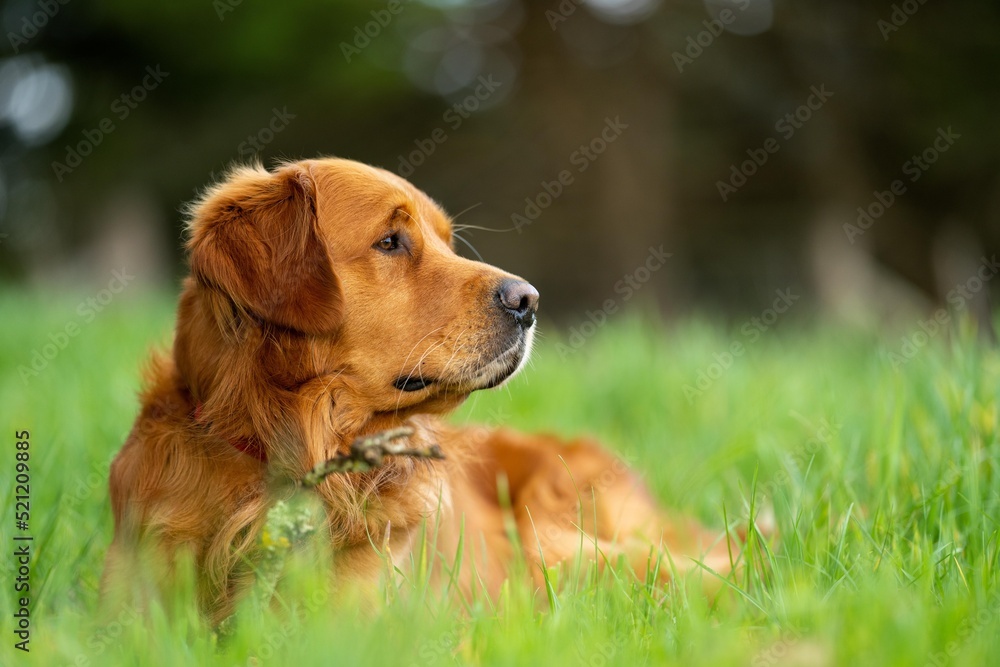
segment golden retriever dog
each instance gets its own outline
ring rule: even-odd
[[[391,172],[338,158],[284,163],[270,172],[260,167],[237,167],[189,209],[190,274],[182,286],[172,353],[154,356],[141,397],[141,412],[109,475],[115,530],[107,558],[103,588],[121,587],[138,573],[140,552],[155,551],[169,566],[183,555],[196,564],[200,599],[208,616],[217,621],[230,613],[248,575],[245,564],[268,512],[270,479],[299,479],[315,465],[347,450],[358,437],[408,425],[412,447],[439,445],[444,461],[394,456],[370,472],[332,475],[316,488],[326,514],[334,583],[376,587],[385,565],[377,545],[385,545],[401,568],[418,534],[437,536],[432,548],[450,563],[463,548],[459,588],[464,596],[482,588],[495,595],[519,558],[541,583],[543,569],[578,557],[598,559],[598,567],[625,561],[641,578],[658,559],[661,579],[703,565],[725,576],[738,560],[743,541],[670,516],[657,506],[634,472],[594,442],[522,434],[507,429],[459,428],[441,419],[477,390],[497,387],[522,369],[532,347],[539,293],[527,282],[492,266],[456,255],[449,216],[424,193]]]

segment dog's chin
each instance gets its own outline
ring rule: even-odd
[[[499,387],[515,376],[525,365],[529,357],[533,341],[533,329],[520,334],[509,347],[486,361],[478,363],[474,368],[463,371],[456,377],[439,376],[429,377],[408,375],[397,378],[393,384],[395,389],[405,395],[409,394],[418,403],[440,396],[450,396],[467,395],[474,391]]]
[[[531,352],[534,330],[530,329],[520,336],[513,345],[482,366],[470,383],[469,391],[498,388],[518,374],[526,364]]]

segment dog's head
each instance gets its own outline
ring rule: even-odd
[[[225,297],[243,320],[305,348],[295,354],[296,382],[321,374],[341,374],[377,411],[451,403],[475,390],[497,386],[519,370],[530,352],[539,293],[529,283],[486,264],[462,258],[454,252],[450,218],[426,195],[393,173],[347,160],[321,159],[286,164],[271,171],[250,167],[235,169],[191,208],[189,248],[192,275],[200,286]]]

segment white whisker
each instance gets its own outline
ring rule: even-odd
[[[461,241],[471,249],[479,260],[480,261],[485,263],[485,261],[479,252],[472,245],[472,244],[456,232],[454,235],[457,239]]]
[[[456,214],[451,218],[453,222],[459,217],[467,212],[472,210],[482,205],[482,202],[479,202],[468,207],[457,214]]]

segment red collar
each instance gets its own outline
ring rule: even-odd
[[[246,438],[237,440],[229,440],[228,442],[232,447],[241,452],[258,460],[263,463],[267,463],[268,459],[266,450],[256,439]],[[201,422],[202,408],[202,402],[197,402],[194,410],[193,417],[196,422]]]

